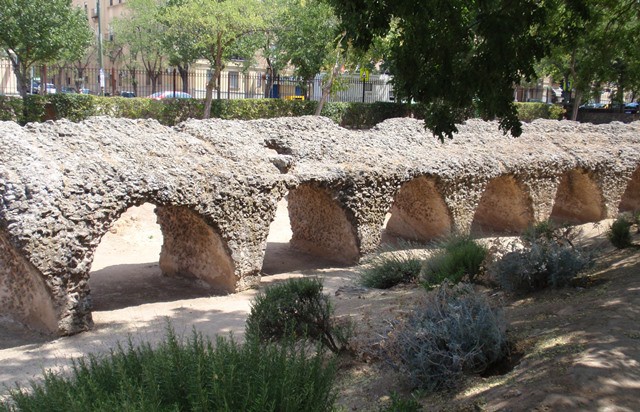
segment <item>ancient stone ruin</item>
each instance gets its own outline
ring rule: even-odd
[[[539,121],[526,125],[522,136],[516,139],[499,133],[496,122],[467,121],[453,140],[441,144],[416,119],[391,119],[368,131],[347,131],[322,118],[305,117],[250,121],[189,121],[169,129],[152,120],[96,118],[77,124],[65,121],[20,125],[0,121],[0,315],[10,315],[30,326],[61,335],[74,334],[92,327],[90,291],[88,280],[94,253],[103,235],[130,206],[153,202],[164,239],[159,265],[165,275],[199,278],[225,293],[245,289],[259,281],[268,231],[279,201],[287,195],[293,236],[290,246],[349,265],[378,246],[386,214],[392,213],[386,229],[406,239],[426,241],[456,230],[479,235],[518,233],[533,222],[549,219],[578,224],[615,216],[621,211],[640,209],[640,123],[593,126],[569,122]]]

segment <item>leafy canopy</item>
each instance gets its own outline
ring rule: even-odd
[[[26,86],[28,69],[35,63],[49,63],[63,58],[73,60],[82,56],[91,41],[92,33],[88,25],[86,16],[80,8],[72,7],[70,0],[0,0],[0,48],[4,50],[12,61],[18,79],[19,89],[22,96],[26,95]]]
[[[522,79],[534,76],[534,63],[543,56],[548,40],[541,33],[550,13],[549,2],[536,0],[419,0],[396,0],[392,2],[373,0],[329,0],[341,17],[343,26],[358,47],[368,48],[376,37],[386,37],[391,41],[388,65],[394,77],[394,89],[399,99],[424,103],[426,124],[441,140],[457,131],[455,124],[475,114],[471,108],[476,108],[483,118],[499,117],[501,129],[516,136],[521,135],[521,127],[513,100],[513,86]],[[570,3],[580,3],[580,0],[565,0]]]

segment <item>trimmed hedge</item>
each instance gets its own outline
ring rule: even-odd
[[[201,118],[204,110],[204,100],[184,99],[159,101],[146,98],[103,97],[77,94],[54,94],[45,96],[29,95],[24,101],[16,97],[0,96],[0,120],[16,121],[21,124],[66,118],[73,121],[80,121],[91,116],[103,115],[128,118],[153,118],[166,125],[172,126],[190,118]],[[290,101],[279,99],[238,99],[236,100],[214,100],[212,104],[211,117],[215,118],[248,120],[252,119],[314,115],[318,102],[314,101]],[[358,129],[370,128],[389,118],[413,116],[411,117],[422,118],[420,105],[411,105],[391,102],[359,103],[329,102],[323,108],[322,114],[344,127]],[[536,118],[560,118],[563,108],[539,103],[517,103],[521,120],[530,121]]]

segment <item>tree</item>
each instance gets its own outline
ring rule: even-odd
[[[599,94],[600,85],[608,83],[616,84],[616,88],[613,100],[622,103],[624,89],[638,90],[640,83],[640,49],[637,45],[637,38],[640,31],[640,3],[636,0],[588,0],[582,4],[582,8],[572,8],[558,0],[556,11],[552,18],[552,23],[546,26],[547,36],[553,40],[549,54],[541,61],[540,74],[549,74],[563,80],[563,84],[570,86],[574,94],[572,119],[576,120],[579,106],[584,97],[589,97],[593,91]]]
[[[398,0],[391,2],[372,0],[328,0],[336,9],[344,27],[357,47],[368,48],[376,36],[386,36],[394,26],[396,31],[391,45],[389,66],[394,78],[394,89],[399,99],[424,103],[426,124],[441,140],[457,131],[455,124],[473,115],[472,107],[484,118],[500,117],[500,128],[517,136],[522,133],[513,99],[513,86],[523,78],[535,76],[534,63],[544,55],[548,42],[540,33],[552,11],[547,2],[532,0],[513,1],[509,0]],[[579,3],[583,0],[564,0],[568,3]]]
[[[88,25],[86,16],[82,10],[71,6],[71,0],[0,0],[0,46],[8,55],[17,78],[18,91],[24,99],[30,86],[29,70],[33,64],[52,62],[66,56],[82,56],[91,41],[92,33]]]
[[[131,63],[140,60],[148,77],[151,81],[152,88],[151,93],[155,93],[157,89],[157,84],[166,63],[166,56],[162,40],[165,29],[160,20],[162,9],[164,5],[164,0],[128,0],[125,5],[129,11],[127,15],[114,19],[113,24],[115,38],[120,44],[124,44],[128,50]]]
[[[177,37],[183,36],[187,38],[193,39],[192,47],[202,53],[201,57],[209,61],[213,69],[212,75],[207,83],[206,92],[204,118],[209,118],[210,114],[214,88],[220,99],[220,77],[225,62],[229,57],[232,50],[237,50],[238,42],[244,37],[265,29],[263,3],[259,0],[223,0],[219,1],[201,0],[184,0],[168,7],[163,18],[166,25],[166,35]]]
[[[324,69],[333,70],[335,60],[336,40],[340,33],[338,29],[339,22],[331,6],[319,0],[288,0],[283,5],[284,11],[280,17],[281,27],[277,34],[277,42],[285,60],[289,62],[294,68],[294,73],[303,79],[303,86],[306,92],[306,85],[311,81]]]

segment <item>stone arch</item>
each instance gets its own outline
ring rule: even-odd
[[[452,228],[452,220],[450,212],[436,185],[435,179],[421,176],[404,183],[395,196],[391,209],[391,215],[386,227],[387,231],[395,236],[418,241],[429,241],[448,234]]]
[[[493,179],[488,183],[481,197],[475,212],[471,227],[471,233],[475,235],[498,234],[516,234],[521,232],[534,221],[534,212],[529,192],[511,175],[504,175]]]
[[[164,276],[178,276],[202,280],[216,290],[227,293],[235,291],[236,282],[235,265],[230,251],[226,242],[215,225],[197,212],[186,206],[177,206],[164,204],[148,199],[148,203],[156,205],[155,212],[162,234],[163,240],[159,260],[159,266]],[[147,202],[144,200],[123,207],[116,212],[100,234],[99,239],[103,237],[106,232],[121,216],[124,212],[135,206],[139,206]],[[97,247],[97,243],[91,251],[92,255]]]
[[[634,212],[640,210],[640,165],[633,173],[624,193],[623,193],[621,201],[618,208],[620,212]]]
[[[348,217],[345,210],[328,190],[312,183],[307,183],[290,190],[288,197],[288,205],[292,234],[290,245],[296,249],[342,263],[349,264],[357,262],[360,256],[357,232],[352,222]]]
[[[15,250],[11,243],[4,234],[0,231],[0,307],[3,314],[7,314],[37,330],[47,333],[56,333],[58,329],[58,314],[53,297],[40,271],[33,266],[27,259]]]
[[[600,188],[590,173],[582,169],[574,169],[567,172],[561,177],[557,190],[553,208],[550,216],[550,220],[560,223],[579,224],[598,221],[606,218],[606,210],[603,196]]]

